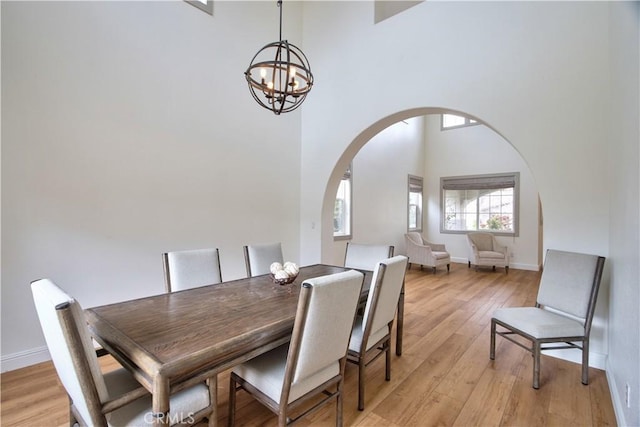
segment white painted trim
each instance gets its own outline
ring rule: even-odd
[[[3,356],[0,362],[0,370],[2,373],[22,368],[46,361],[51,360],[48,348],[45,346]]]
[[[610,392],[610,394],[616,418],[617,425],[622,426],[628,425],[625,419],[625,410],[624,397],[618,393],[619,388],[617,387],[614,375],[611,373],[612,371],[609,364],[609,360],[607,358],[607,363],[606,376]]]
[[[524,270],[535,271],[539,271],[541,268],[537,265],[526,264],[514,263],[510,263],[509,269],[513,269]],[[464,264],[468,264],[468,258],[452,257],[451,260],[452,262],[457,263]]]
[[[553,350],[543,351],[542,354],[573,362],[580,365],[582,364],[582,351],[575,349],[563,349],[561,350]],[[606,370],[606,366],[607,356],[599,353],[589,352],[589,366],[597,369]],[[581,382],[581,377],[577,379]]]

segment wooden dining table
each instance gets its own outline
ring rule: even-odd
[[[158,423],[167,419],[170,395],[205,380],[215,381],[218,373],[288,342],[293,328],[300,287],[303,281],[316,277],[347,271],[345,267],[317,264],[300,268],[299,274],[293,283],[286,285],[275,284],[270,275],[257,276],[96,307],[85,310],[89,327],[95,339],[139,381],[152,395],[152,410]],[[361,300],[366,301],[373,273],[369,271],[362,271],[365,275],[362,291]],[[403,295],[398,312],[398,336],[396,352],[401,354],[402,315]],[[210,425],[215,425],[217,416],[214,411]]]

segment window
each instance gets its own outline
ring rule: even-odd
[[[202,10],[211,15],[213,15],[213,0],[184,0],[188,3]]]
[[[496,234],[518,236],[519,176],[518,172],[514,173],[474,176],[441,178],[441,208],[442,212],[441,233],[464,233],[470,231],[487,231]]]
[[[422,231],[422,205],[423,183],[423,178],[415,176],[409,175],[408,180],[408,231]]]
[[[334,210],[334,238],[341,240],[351,238],[351,211],[352,189],[352,181],[351,164],[342,178],[337,191]]]
[[[480,124],[475,120],[471,119],[467,117],[450,114],[441,114],[441,130],[445,130],[463,127],[475,125]]]

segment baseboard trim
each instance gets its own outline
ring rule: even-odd
[[[538,265],[534,265],[521,263],[511,263],[509,268],[512,269],[524,270],[535,271],[540,271],[540,267]],[[464,264],[468,264],[468,259],[466,258],[456,258],[454,257],[450,259],[452,262],[457,263]]]
[[[630,425],[626,423],[624,405],[624,398],[617,392],[622,388],[618,388],[613,374],[609,364],[609,360],[607,358],[607,363],[606,376],[609,388],[614,411],[616,417],[617,425],[622,426]]]
[[[0,361],[0,371],[4,373],[5,372],[14,370],[51,360],[48,348],[45,346],[3,356]]]

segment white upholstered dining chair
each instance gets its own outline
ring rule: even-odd
[[[151,394],[141,386],[126,369],[122,368],[102,374],[91,340],[84,313],[79,303],[48,279],[42,279],[32,282],[31,286],[34,302],[50,355],[59,378],[68,395],[70,403],[70,424],[105,426],[139,426],[150,425],[153,421],[151,402]],[[171,395],[169,419],[173,421],[186,420],[198,421],[215,413],[215,391],[201,383]]]
[[[546,256],[535,307],[510,307],[497,309],[491,319],[490,359],[495,360],[495,336],[499,335],[530,352],[533,357],[533,389],[539,389],[540,361],[541,351],[563,349],[580,349],[582,353],[582,384],[588,384],[589,353],[589,337],[604,265],[605,258],[600,256],[554,250],[548,250]],[[530,342],[530,347],[513,337],[517,335]]]
[[[448,273],[450,270],[450,254],[448,253],[444,244],[431,243],[425,240],[419,232],[409,232],[405,234],[406,248],[407,255],[409,259],[409,269],[412,264],[418,264],[420,267],[427,266],[432,268],[434,275],[436,272],[436,267],[446,265]]]
[[[378,245],[360,244],[347,242],[346,248],[344,265],[346,268],[350,268],[362,270],[373,271],[379,261],[392,257],[394,253],[394,246],[386,245]]]
[[[257,245],[247,245],[243,247],[247,276],[252,277],[271,273],[270,272],[270,267],[273,262],[284,263],[281,242],[276,243]]]
[[[384,354],[386,359],[385,364],[385,379],[389,382],[391,371],[391,331],[407,267],[408,258],[400,255],[382,260],[376,265],[373,276],[363,316],[357,316],[352,335],[349,342],[348,361],[358,365],[358,409],[363,411],[365,396],[365,367]]]
[[[165,287],[167,292],[178,291],[222,282],[222,278],[219,251],[216,247],[215,249],[202,249],[178,251],[163,253],[163,261],[165,280]]]
[[[348,344],[361,291],[364,275],[357,271],[352,270],[307,280],[302,283],[290,344],[286,344],[239,365],[232,369],[230,381],[229,412],[229,425],[233,427],[235,419],[236,393],[242,388],[278,416],[278,425],[283,426],[294,423],[320,406],[336,399],[336,426],[342,426],[344,374]],[[320,395],[320,400],[310,400]]]

